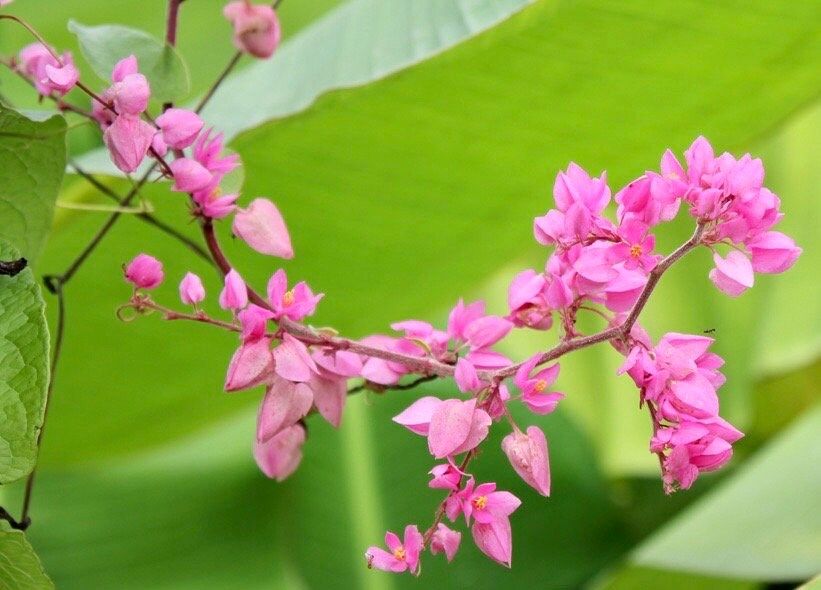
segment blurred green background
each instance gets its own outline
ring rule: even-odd
[[[357,0],[335,14],[332,0],[286,0],[280,12],[286,39],[281,55],[231,83],[215,99],[212,119],[241,132],[230,145],[242,155],[246,177],[243,201],[262,194],[276,200],[289,224],[297,254],[286,270],[326,294],[314,324],[332,325],[351,337],[387,330],[389,322],[416,316],[442,323],[457,297],[485,297],[495,312],[504,311],[506,283],[518,269],[541,266],[546,252],[532,241],[531,220],[551,206],[552,178],[572,159],[596,174],[605,168],[613,190],[657,164],[666,147],[680,153],[701,133],[719,149],[764,157],[768,186],[783,198],[784,230],[805,249],[796,267],[781,277],[761,275],[753,290],[731,301],[708,282],[709,254],[697,251],[664,278],[642,320],[652,335],[713,329],[729,380],[720,393],[724,415],[746,432],[729,467],[670,498],[662,494],[655,458],[647,452],[650,425],[628,380],[614,376],[621,358],[605,345],[566,358],[558,386],[569,395],[553,416],[518,416],[543,427],[550,441],[554,497],[539,498],[514,475],[498,445],[504,433],[496,429],[474,472],[521,496],[525,505],[513,516],[514,558],[511,572],[490,562],[475,549],[468,533],[453,565],[428,556],[420,581],[366,570],[362,552],[387,530],[429,521],[441,494],[426,487],[430,458],[423,443],[389,420],[422,391],[352,397],[339,430],[312,418],[303,464],[292,478],[279,485],[260,475],[250,454],[259,391],[226,396],[220,389],[235,338],[198,325],[164,324],[154,317],[124,325],[112,313],[129,296],[119,266],[143,249],[164,260],[168,279],[157,298],[173,303],[178,279],[190,268],[204,277],[213,300],[220,281],[206,265],[158,231],[127,215],[68,286],[66,340],[41,457],[29,537],[58,588],[496,588],[505,583],[514,588],[754,588],[801,583],[821,570],[821,411],[818,407],[819,327],[817,205],[821,140],[821,6],[816,2],[685,2]],[[118,22],[162,34],[165,14],[162,0],[20,0],[13,6],[59,48],[77,48],[65,24],[70,17],[87,24]],[[190,68],[193,98],[204,90],[231,55],[229,31],[215,0],[185,0],[179,47]],[[61,209],[37,273],[60,272],[104,221],[104,214]],[[184,201],[159,184],[145,191],[160,217],[198,239]],[[250,280],[261,286],[279,262],[255,255],[226,236],[228,255]],[[283,116],[304,81],[322,77],[332,89],[304,111]],[[506,352],[518,359],[552,343],[552,333],[512,337]],[[71,119],[70,148],[76,156],[99,144],[98,131]],[[104,202],[84,181],[67,176],[61,201]],[[6,72],[0,90],[18,106],[37,107],[30,91]],[[670,250],[690,233],[689,223],[681,218],[659,236],[661,250]],[[8,55],[28,41],[22,33],[3,25],[0,50]],[[452,383],[429,385],[426,394],[449,395]],[[15,505],[20,489],[8,489],[2,503]],[[474,24],[489,19],[502,21],[483,33]],[[407,61],[419,63],[384,78]]]

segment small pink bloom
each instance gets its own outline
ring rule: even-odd
[[[483,409],[476,409],[476,399],[465,401],[454,399],[450,399],[442,402],[433,412],[431,416],[428,437],[428,443],[431,454],[438,459],[453,455],[457,455],[473,449],[487,436],[489,427],[493,420]]]
[[[430,546],[431,553],[435,555],[441,553],[445,553],[448,562],[452,561],[459,547],[461,539],[461,533],[452,530],[443,523],[438,523],[437,527],[432,536]]]
[[[434,412],[443,402],[441,399],[431,396],[426,396],[417,400],[402,412],[393,418],[393,421],[404,426],[413,432],[423,436],[427,436],[429,432],[431,419]]]
[[[131,173],[137,169],[151,146],[156,130],[148,123],[138,118],[125,115],[120,115],[115,118],[110,126],[105,130],[103,138],[113,162],[120,170],[126,173]]]
[[[255,387],[261,384],[270,382],[274,374],[274,359],[271,349],[271,342],[269,338],[261,338],[256,340],[243,343],[235,352],[229,364],[224,386],[225,392],[233,392]]]
[[[472,349],[480,349],[491,346],[501,340],[509,333],[513,326],[510,321],[498,316],[485,316],[475,319],[466,326],[464,330],[464,335],[466,340]]]
[[[334,376],[330,376],[326,373],[322,372],[311,376],[307,383],[313,392],[314,406],[323,418],[335,427],[339,427],[347,397],[347,379]]]
[[[149,289],[153,289],[160,285],[164,279],[163,266],[161,262],[152,256],[143,253],[135,257],[125,268],[125,278],[129,282],[136,288]]]
[[[179,293],[182,302],[187,305],[196,305],[205,299],[205,290],[201,280],[195,273],[188,272],[181,281],[179,287]]]
[[[170,163],[170,167],[173,174],[174,182],[173,186],[171,190],[178,192],[186,192],[191,193],[205,188],[212,181],[212,174],[200,163],[190,158],[179,158]]]
[[[286,333],[283,337],[282,343],[274,349],[274,356],[276,364],[275,371],[281,378],[296,382],[306,382],[319,372],[318,368],[305,345],[301,341]]]
[[[551,310],[545,297],[546,280],[544,275],[529,269],[519,273],[515,276],[508,289],[508,304],[510,311],[510,318],[516,326],[526,326],[536,329],[549,329],[552,324]]]
[[[446,489],[454,491],[458,491],[462,477],[466,475],[461,471],[452,463],[448,463],[436,465],[428,472],[433,476],[428,485],[433,489]]]
[[[502,448],[514,469],[521,478],[543,496],[550,496],[550,473],[547,441],[542,431],[537,426],[529,426],[526,434],[519,431],[513,432],[505,437],[502,442]]]
[[[45,71],[48,84],[52,90],[63,96],[75,87],[79,79],[79,72],[71,60],[63,57],[64,66],[54,66],[50,64],[45,65]]]
[[[474,482],[471,478],[463,491],[463,511],[469,525],[473,517],[478,523],[488,524],[498,520],[505,520],[521,505],[521,501],[512,493],[505,491],[496,491],[496,483],[485,483],[474,487]]]
[[[314,349],[312,356],[319,367],[329,374],[344,377],[353,377],[358,376],[362,373],[363,363],[362,358],[357,354],[349,351],[341,350],[335,350],[327,349]]]
[[[219,186],[219,178],[215,175],[205,188],[192,192],[192,199],[199,205],[199,213],[206,218],[219,219],[223,218],[234,212],[236,209],[235,201],[240,197],[237,193],[223,194]]]
[[[479,378],[476,370],[471,362],[463,358],[457,360],[454,374],[454,378],[460,391],[465,393],[478,391],[483,385]]]
[[[769,273],[780,273],[789,269],[795,262],[802,252],[801,248],[797,247],[793,239],[780,232],[774,231],[767,231],[755,237],[747,243],[752,255],[752,264],[754,272]]]
[[[284,270],[280,269],[269,280],[267,288],[268,298],[276,318],[286,317],[294,321],[299,321],[313,314],[318,303],[323,298],[323,294],[314,295],[309,286],[304,282],[297,283],[291,290],[287,290],[287,276]]]
[[[477,546],[482,552],[495,561],[509,568],[511,567],[512,555],[512,535],[511,526],[509,520],[505,518],[486,523],[476,522],[472,528],[472,533],[474,541]]]
[[[271,311],[254,304],[250,304],[246,307],[238,312],[237,316],[242,327],[242,338],[244,342],[256,341],[265,335],[266,331],[267,322],[274,317]]]
[[[564,398],[564,394],[547,390],[557,379],[561,366],[557,363],[541,370],[531,377],[530,373],[534,370],[541,357],[541,353],[538,353],[526,361],[518,370],[514,378],[514,383],[522,392],[522,402],[533,412],[539,414],[548,414],[555,410],[560,400]]]
[[[222,155],[223,149],[223,134],[217,134],[212,137],[212,128],[199,135],[192,148],[193,158],[210,172],[220,178],[235,169],[239,164],[239,156],[236,154]]]
[[[709,278],[721,291],[733,297],[737,297],[754,284],[754,277],[753,268],[748,257],[736,250],[731,250],[724,259],[715,252],[713,258],[716,267],[710,271]]]
[[[204,124],[201,118],[194,112],[186,109],[176,108],[170,108],[161,115],[156,118],[156,123],[162,133],[162,136],[166,144],[173,149],[183,149],[189,147],[196,139]]]
[[[161,134],[156,132],[152,139],[151,148],[158,156],[163,157],[167,154],[168,148]]]
[[[115,83],[111,88],[114,107],[118,114],[123,115],[139,116],[146,110],[151,93],[149,84],[144,75],[137,73],[124,76],[121,81]]]
[[[467,341],[466,331],[467,327],[474,321],[485,315],[485,303],[482,301],[476,301],[466,306],[461,298],[450,313],[448,322],[447,331],[450,338],[459,341]]]
[[[643,271],[637,270],[629,270],[623,268],[618,270],[618,275],[608,282],[604,290],[604,302],[606,307],[612,311],[619,312],[625,312],[630,310],[637,300],[647,282],[647,276]]]
[[[268,58],[272,56],[280,41],[280,25],[275,12],[269,5],[253,5],[248,2],[239,0],[229,3],[224,9],[223,14],[232,24],[234,28],[233,42],[237,49],[259,58]]]
[[[648,228],[643,222],[631,219],[624,222],[618,232],[624,241],[610,247],[609,254],[613,263],[623,262],[626,269],[632,270],[640,268],[646,272],[652,271],[661,257],[652,254],[655,244],[655,237],[647,232]]]
[[[132,54],[127,57],[120,60],[114,67],[111,74],[111,78],[114,83],[122,82],[127,76],[139,73],[138,61],[135,55]]]
[[[313,396],[311,389],[305,383],[296,383],[275,377],[268,388],[259,408],[257,427],[257,441],[266,442],[279,433],[295,424],[307,414],[312,406]]]
[[[404,538],[401,542],[397,535],[390,531],[386,533],[385,543],[389,551],[373,546],[368,549],[365,555],[368,567],[396,573],[408,571],[415,575],[419,575],[419,560],[423,545],[423,538],[416,525],[408,525],[404,532]]]
[[[265,475],[279,482],[284,480],[295,471],[302,459],[302,447],[306,438],[305,428],[297,423],[283,430],[263,443],[256,439],[254,446],[254,457],[258,466]]]
[[[290,260],[294,255],[289,234],[283,218],[276,206],[268,199],[259,198],[253,200],[246,209],[239,209],[235,215],[232,228],[234,234],[241,238],[252,248],[258,252]]]
[[[228,310],[228,309],[236,311],[242,309],[247,305],[248,301],[247,287],[244,281],[236,270],[232,269],[225,275],[224,282],[224,287],[219,296],[219,304],[221,308]]]

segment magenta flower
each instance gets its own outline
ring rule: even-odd
[[[497,520],[506,519],[521,505],[521,501],[510,492],[502,491],[496,491],[496,484],[491,482],[478,485],[474,489],[474,480],[470,479],[462,492],[462,510],[469,525],[472,517],[478,523],[489,524]]]
[[[155,258],[147,254],[142,253],[138,255],[125,267],[124,271],[125,279],[132,284],[135,288],[148,289],[153,289],[160,285],[164,279],[163,266],[161,262]]]
[[[543,432],[537,426],[529,426],[526,434],[517,430],[506,436],[502,442],[502,448],[518,475],[541,495],[550,496],[550,475],[548,449],[547,441]]]
[[[239,209],[235,215],[232,228],[234,234],[242,239],[252,248],[258,252],[290,260],[294,255],[289,234],[283,218],[276,206],[268,199],[259,198],[253,200],[246,209]]]
[[[194,159],[211,173],[220,179],[226,174],[235,169],[239,164],[239,158],[237,154],[223,155],[223,136],[221,133],[212,136],[212,128],[199,135],[193,146],[192,150]]]
[[[255,340],[243,342],[235,352],[230,361],[224,386],[225,392],[234,392],[254,387],[266,383],[270,383],[274,376],[274,357],[271,350],[271,340],[267,338],[260,338]]]
[[[234,29],[233,43],[239,50],[259,58],[268,58],[272,56],[280,41],[280,25],[275,12],[271,7],[263,4],[255,5],[243,0],[237,0],[226,5],[223,12],[224,16],[230,21]]]
[[[281,344],[275,348],[273,353],[276,365],[275,370],[280,377],[295,382],[307,382],[315,375],[320,373],[306,346],[299,340],[285,332]]]
[[[793,239],[780,232],[774,231],[766,231],[749,240],[748,244],[752,257],[752,267],[755,272],[768,273],[780,273],[789,269],[795,262],[802,252],[801,248],[797,247]]]
[[[652,254],[655,244],[655,236],[647,233],[648,227],[640,221],[634,220],[624,221],[618,233],[624,241],[612,246],[609,251],[614,263],[623,262],[626,269],[632,270],[640,268],[646,272],[651,271],[658,263],[660,257]]]
[[[495,561],[509,568],[511,567],[512,557],[512,533],[509,519],[505,518],[491,521],[490,523],[484,523],[476,522],[471,529],[474,541],[476,545],[482,552]]]
[[[268,299],[276,318],[286,317],[294,321],[300,321],[314,313],[317,305],[324,295],[320,294],[315,295],[306,282],[299,282],[291,290],[287,290],[287,276],[284,270],[280,269],[274,273],[268,283],[267,289]]]
[[[181,281],[179,287],[179,294],[182,302],[187,305],[196,305],[204,300],[205,296],[205,290],[201,280],[195,273],[188,272]]]
[[[508,304],[510,311],[509,319],[517,326],[527,326],[534,329],[548,330],[552,325],[551,309],[546,297],[547,282],[544,274],[539,274],[529,269],[516,274],[508,289]]]
[[[363,364],[362,357],[355,353],[344,350],[334,350],[327,348],[315,349],[312,356],[318,367],[329,374],[344,377],[353,377],[358,376],[362,373]]]
[[[514,378],[514,382],[522,393],[522,402],[532,411],[537,414],[549,414],[555,410],[559,402],[566,396],[562,393],[547,390],[554,383],[558,376],[560,367],[558,363],[541,370],[531,377],[530,373],[534,370],[542,354],[538,353],[521,365]]]
[[[476,399],[465,401],[454,399],[444,401],[435,408],[431,416],[428,434],[428,443],[431,454],[438,459],[460,454],[471,450],[486,438],[492,420],[485,410],[476,408]]]
[[[199,209],[198,213],[207,218],[216,219],[221,219],[233,213],[236,209],[235,203],[239,196],[237,193],[223,194],[219,186],[219,177],[214,176],[205,188],[193,192],[192,197],[197,204]]]
[[[313,402],[313,393],[306,383],[296,383],[280,378],[274,377],[268,388],[259,408],[257,423],[257,441],[266,442],[284,430],[288,429],[308,414]]]
[[[433,489],[445,489],[454,491],[458,490],[463,476],[465,475],[458,467],[449,460],[448,463],[436,465],[428,472],[433,476],[428,485]]]
[[[137,73],[133,73],[124,76],[121,80],[114,83],[111,88],[111,94],[115,110],[120,115],[140,116],[147,108],[151,92],[148,81],[144,75]]]
[[[280,482],[287,478],[295,471],[302,459],[302,447],[306,438],[305,428],[301,424],[297,423],[281,431],[276,435],[264,442],[256,440],[254,444],[254,458],[261,471],[268,477]]]
[[[151,146],[156,130],[148,123],[139,118],[125,115],[120,115],[115,118],[110,126],[105,129],[103,136],[104,141],[113,162],[120,170],[126,173],[131,173],[137,169]]]
[[[459,547],[461,539],[461,533],[452,530],[443,523],[439,523],[431,537],[430,550],[433,555],[441,553],[445,553],[448,562],[452,561]]]
[[[311,376],[307,383],[313,394],[314,406],[322,417],[335,428],[339,428],[347,397],[347,379],[332,375],[320,369],[318,373]]]
[[[183,192],[192,193],[203,189],[211,183],[212,179],[212,174],[201,164],[195,160],[190,158],[178,158],[169,164],[173,174],[174,182],[171,190],[178,192]]]
[[[248,342],[257,340],[263,337],[266,332],[267,322],[273,318],[273,313],[269,310],[253,304],[249,305],[237,313],[237,317],[240,322],[242,329],[241,335],[244,342]]]
[[[37,42],[24,47],[19,54],[20,70],[34,85],[39,94],[43,96],[48,96],[55,92],[63,96],[74,87],[79,79],[79,73],[73,61],[71,53],[65,52],[60,59],[61,63],[54,57],[49,49],[41,43]]]
[[[183,149],[188,147],[193,144],[204,125],[202,119],[194,112],[186,109],[176,108],[169,108],[156,119],[156,123],[161,131],[162,138],[167,145],[174,149]]]
[[[754,277],[753,268],[748,257],[736,250],[731,250],[724,259],[715,252],[713,258],[716,267],[710,271],[709,278],[721,291],[733,297],[737,297],[754,284]]]
[[[131,54],[117,62],[112,70],[111,77],[112,82],[117,83],[122,81],[126,76],[139,73],[139,68],[138,61],[135,55]]]
[[[419,575],[420,565],[419,560],[423,545],[423,538],[416,525],[408,525],[404,532],[404,538],[401,542],[395,533],[388,531],[385,536],[385,543],[389,551],[373,546],[369,548],[365,554],[369,568],[374,567],[381,570],[397,573],[408,571],[415,575]]]
[[[402,412],[393,418],[393,421],[404,426],[413,432],[423,436],[428,436],[431,421],[434,411],[444,402],[440,399],[432,396],[425,396],[417,400]]]
[[[244,281],[236,270],[232,269],[225,275],[224,282],[224,287],[219,296],[219,306],[224,309],[237,311],[245,307],[248,303],[248,296],[247,287]]]
[[[471,362],[464,358],[457,359],[457,361],[454,373],[454,378],[459,390],[464,393],[475,392],[481,389],[483,385],[479,378],[476,370]]]

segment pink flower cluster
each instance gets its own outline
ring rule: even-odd
[[[79,72],[74,64],[71,52],[65,52],[58,58],[52,49],[39,42],[35,42],[23,48],[20,52],[18,58],[18,70],[29,79],[41,96],[50,96],[54,94],[62,96],[68,93],[77,83],[79,79]]]

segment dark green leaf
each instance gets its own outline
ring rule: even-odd
[[[54,585],[45,573],[37,556],[23,533],[19,531],[11,531],[0,529],[0,590],[53,590]]]

